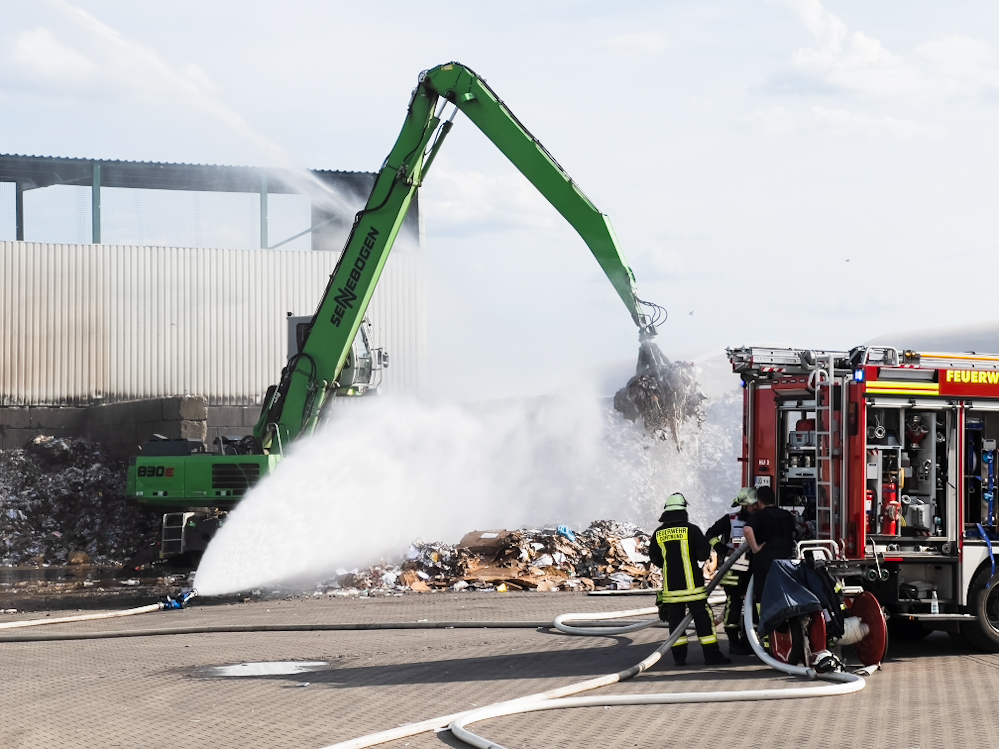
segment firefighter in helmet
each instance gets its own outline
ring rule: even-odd
[[[719,647],[712,613],[707,603],[707,595],[702,571],[698,563],[706,561],[710,554],[710,548],[702,530],[688,521],[687,502],[681,493],[673,493],[666,501],[659,528],[654,532],[648,551],[653,564],[663,569],[663,588],[657,598],[660,619],[668,622],[671,632],[675,631],[685,617],[688,607],[692,615],[707,666],[731,663],[730,659],[724,656]],[[684,632],[673,644],[672,653],[675,664],[680,667],[686,664],[688,641]]]
[[[750,655],[752,651],[745,636],[742,620],[743,601],[751,576],[748,554],[744,554],[723,576],[720,583],[726,594],[726,603],[723,620],[723,624],[729,643],[729,654]],[[758,508],[755,488],[742,487],[732,503],[732,510],[724,515],[705,532],[710,545],[716,552],[719,565],[734,551],[745,542],[743,528],[750,515]]]

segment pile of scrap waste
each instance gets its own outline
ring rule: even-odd
[[[129,502],[125,498],[125,462],[108,456],[99,444],[85,440],[39,436],[20,449],[0,451],[0,562],[3,566],[85,564],[117,566],[132,556],[137,546],[150,543],[157,538],[160,517]]]
[[[419,540],[411,545],[402,564],[383,563],[363,570],[337,570],[337,575],[320,586],[315,595],[391,594],[395,591],[474,590],[499,590],[574,591],[652,589],[661,588],[661,571],[651,566],[648,554],[650,536],[637,526],[603,519],[576,533],[565,526],[536,529],[476,531],[466,534],[456,546],[440,542],[430,543]],[[649,337],[641,339],[636,374],[615,395],[614,406],[627,420],[641,421],[648,433],[658,439],[671,438],[679,451],[681,447],[680,429],[689,421],[700,427],[704,420],[704,397],[697,379],[698,370],[693,364],[671,361]],[[714,560],[705,565],[705,574],[712,574]]]
[[[417,540],[411,546],[400,564],[383,563],[363,570],[338,570],[336,575],[321,586],[324,592],[340,595],[390,593],[396,591],[497,590],[573,591],[651,589],[662,587],[658,568],[651,567],[648,552],[650,536],[635,525],[608,520],[594,521],[585,530],[576,532],[564,525],[539,529],[475,531],[466,534],[457,545]]]
[[[686,422],[693,422],[699,427],[704,421],[703,403],[706,399],[697,380],[698,369],[692,364],[668,359],[659,347],[650,340],[643,340],[640,345],[636,374],[616,393],[613,401],[615,409],[631,422],[641,419],[646,430],[661,439],[671,436],[678,450],[681,446],[680,429]]]

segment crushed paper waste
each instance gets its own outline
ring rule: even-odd
[[[418,539],[412,543],[398,564],[385,562],[363,569],[337,569],[335,575],[317,586],[317,592],[336,596],[363,595],[390,595],[405,592],[484,590],[584,591],[605,590],[656,589],[661,588],[661,572],[651,565],[648,553],[650,536],[635,524],[600,519],[591,523],[584,531],[574,531],[563,525],[540,528],[476,531],[468,533],[455,545]]]

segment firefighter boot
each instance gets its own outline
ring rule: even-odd
[[[672,645],[671,652],[675,665],[678,667],[686,666],[686,660],[688,647],[685,643],[680,645]]]
[[[702,646],[706,665],[723,665],[732,663],[731,659],[723,655],[717,643],[710,643]]]
[[[726,632],[728,636],[729,646],[729,655],[749,655],[753,652],[751,647],[746,639],[742,634],[741,630],[737,629],[727,629]]]

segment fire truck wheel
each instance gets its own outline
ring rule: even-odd
[[[975,622],[962,623],[960,630],[965,639],[974,647],[987,652],[999,652],[999,574],[992,576],[990,566],[980,568],[973,577],[969,591],[969,609],[977,618]]]

